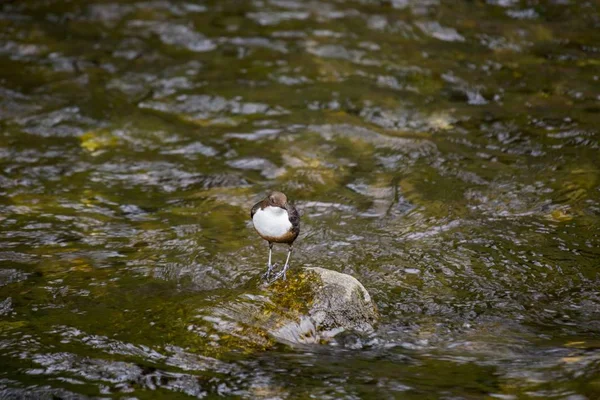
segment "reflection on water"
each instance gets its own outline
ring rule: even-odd
[[[0,398],[102,398],[200,397],[357,399],[362,398],[528,398],[593,399],[600,397],[600,307],[599,278],[600,168],[598,162],[600,80],[597,33],[600,26],[600,8],[594,1],[369,1],[365,0],[149,1],[2,1],[0,16]],[[320,266],[355,275],[375,298],[383,320],[371,337],[346,335],[331,344],[292,348],[246,337],[236,323],[212,311],[248,292],[264,269],[265,249],[248,225],[248,207],[272,188],[285,191],[305,215],[294,264]]]

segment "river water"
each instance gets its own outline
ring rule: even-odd
[[[21,0],[0,3],[0,398],[56,398],[429,399],[600,399],[600,35],[600,6],[597,1],[439,0],[367,0],[145,1]],[[291,264],[330,268],[356,276],[374,297],[382,317],[375,334],[311,346],[263,345],[236,334],[237,326],[212,312],[219,305],[252,290],[265,268],[268,247],[249,226],[249,208],[272,188],[285,191],[301,211],[303,226]],[[284,247],[273,256],[283,262]]]

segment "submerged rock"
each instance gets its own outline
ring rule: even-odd
[[[368,334],[373,331],[378,318],[377,309],[369,294],[360,282],[352,276],[323,268],[304,268],[296,272],[289,273],[287,281],[280,280],[270,285],[262,287],[259,293],[245,293],[213,310],[211,319],[220,321],[214,328],[226,327],[228,333],[238,337],[264,346],[273,340],[286,343],[319,343],[326,342],[342,332],[354,332],[360,334]]]

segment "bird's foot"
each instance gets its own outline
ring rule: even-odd
[[[285,265],[283,269],[274,276],[270,283],[272,283],[281,278],[285,281],[286,279],[286,272],[289,267],[288,265]]]
[[[277,264],[270,264],[267,266],[267,270],[263,275],[263,279],[267,281],[269,281],[269,279],[273,270],[276,265]]]

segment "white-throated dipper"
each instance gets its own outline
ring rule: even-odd
[[[272,280],[276,280],[281,277],[285,280],[286,276],[286,272],[289,267],[289,262],[293,247],[293,243],[299,234],[300,228],[300,217],[297,210],[292,204],[288,203],[286,195],[280,192],[274,191],[264,199],[253,206],[250,213],[254,227],[258,234],[269,243],[269,249],[268,268],[265,277],[268,280],[271,274],[273,267],[271,263],[272,248],[274,243],[284,243],[289,245],[288,255],[283,269]]]

